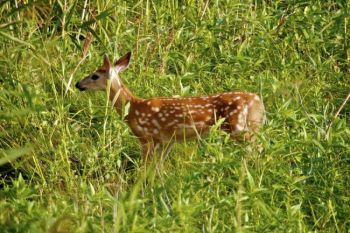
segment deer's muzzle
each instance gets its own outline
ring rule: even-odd
[[[79,82],[77,82],[75,86],[77,88],[81,91],[83,91],[87,89],[83,87],[82,88]]]

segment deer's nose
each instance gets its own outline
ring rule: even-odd
[[[86,88],[80,86],[79,82],[78,81],[75,85],[75,87],[79,89],[80,91],[84,91]]]

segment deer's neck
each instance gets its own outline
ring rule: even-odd
[[[119,78],[113,78],[111,82],[110,95],[109,97],[111,102],[116,109],[119,114],[122,114],[124,106],[129,103],[131,104],[136,101],[140,99],[139,98],[132,94],[132,93],[128,88],[128,87],[123,84]]]

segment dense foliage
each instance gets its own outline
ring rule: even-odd
[[[269,232],[347,232],[350,228],[350,156],[349,101],[340,109],[350,90],[350,18],[348,1],[324,0],[261,1],[257,0],[139,1],[3,0],[0,6],[0,232]],[[264,99],[267,121],[258,136],[259,147],[231,141],[227,134],[213,127],[208,138],[176,145],[167,160],[155,168],[145,170],[139,159],[139,148],[136,140],[122,120],[111,107],[105,93],[80,93],[74,89],[74,83],[101,65],[103,53],[116,58],[131,50],[133,54],[131,66],[120,76],[135,94],[142,97],[211,94],[224,91],[243,90],[257,93]]]

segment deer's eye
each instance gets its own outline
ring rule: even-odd
[[[92,80],[96,80],[100,77],[98,75],[94,74],[93,76],[92,74],[92,78],[91,76]]]

